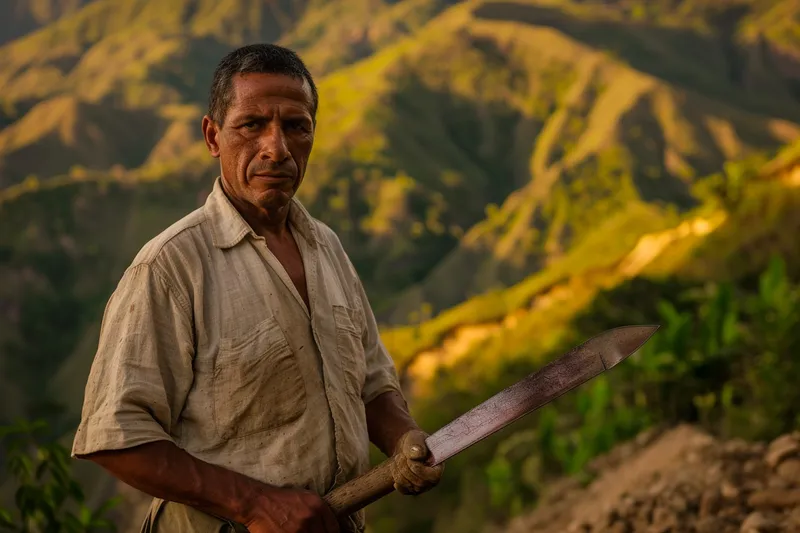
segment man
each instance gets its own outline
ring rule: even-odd
[[[314,82],[301,60],[291,51],[274,45],[251,45],[228,54],[217,67],[202,128],[210,154],[220,160],[221,174],[203,207],[188,215],[145,245],[124,274],[106,308],[98,348],[86,388],[82,420],[75,438],[73,456],[92,460],[123,481],[155,497],[142,530],[168,533],[241,531],[245,527],[252,533],[338,532],[341,527],[321,496],[367,470],[369,441],[391,457],[396,490],[414,495],[437,485],[443,469],[425,466],[425,436],[408,413],[392,362],[380,340],[376,323],[360,280],[333,230],[310,216],[294,196],[303,179],[314,138],[318,98]],[[341,521],[343,531],[364,531],[363,511]]]

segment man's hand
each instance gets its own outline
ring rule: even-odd
[[[251,533],[339,533],[340,529],[336,516],[322,498],[311,491],[286,489],[271,489],[260,494],[251,504],[250,517],[244,524]]]
[[[442,475],[444,468],[443,464],[432,467],[424,463],[430,453],[424,440],[429,436],[421,430],[409,430],[399,439],[392,457],[391,468],[395,489],[403,494],[417,495],[427,491],[437,485]]]

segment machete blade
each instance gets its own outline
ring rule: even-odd
[[[426,441],[431,453],[428,464],[433,465],[439,464],[511,423],[618,364],[639,349],[655,332],[660,326],[624,326],[608,330],[590,339],[518,382],[505,389],[448,424],[428,437]]]

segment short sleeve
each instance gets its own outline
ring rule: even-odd
[[[356,286],[362,305],[366,325],[362,338],[365,354],[367,370],[365,382],[362,392],[362,399],[366,405],[378,396],[386,392],[395,391],[402,393],[394,362],[381,339],[376,320],[361,281],[356,276]]]
[[[172,433],[193,380],[192,363],[194,344],[191,312],[187,302],[172,289],[165,276],[152,265],[140,264],[128,269],[110,298],[104,313],[97,351],[87,381],[81,419],[73,444],[72,457],[104,450],[118,450],[160,440],[173,440]]]

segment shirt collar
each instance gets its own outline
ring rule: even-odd
[[[204,206],[205,214],[211,225],[213,243],[215,247],[223,249],[232,248],[248,235],[258,239],[258,236],[230,201],[223,191],[221,177],[216,177],[213,188]],[[315,246],[318,242],[317,230],[310,215],[298,200],[294,197],[290,200],[289,221],[293,230],[298,232],[311,246]]]

